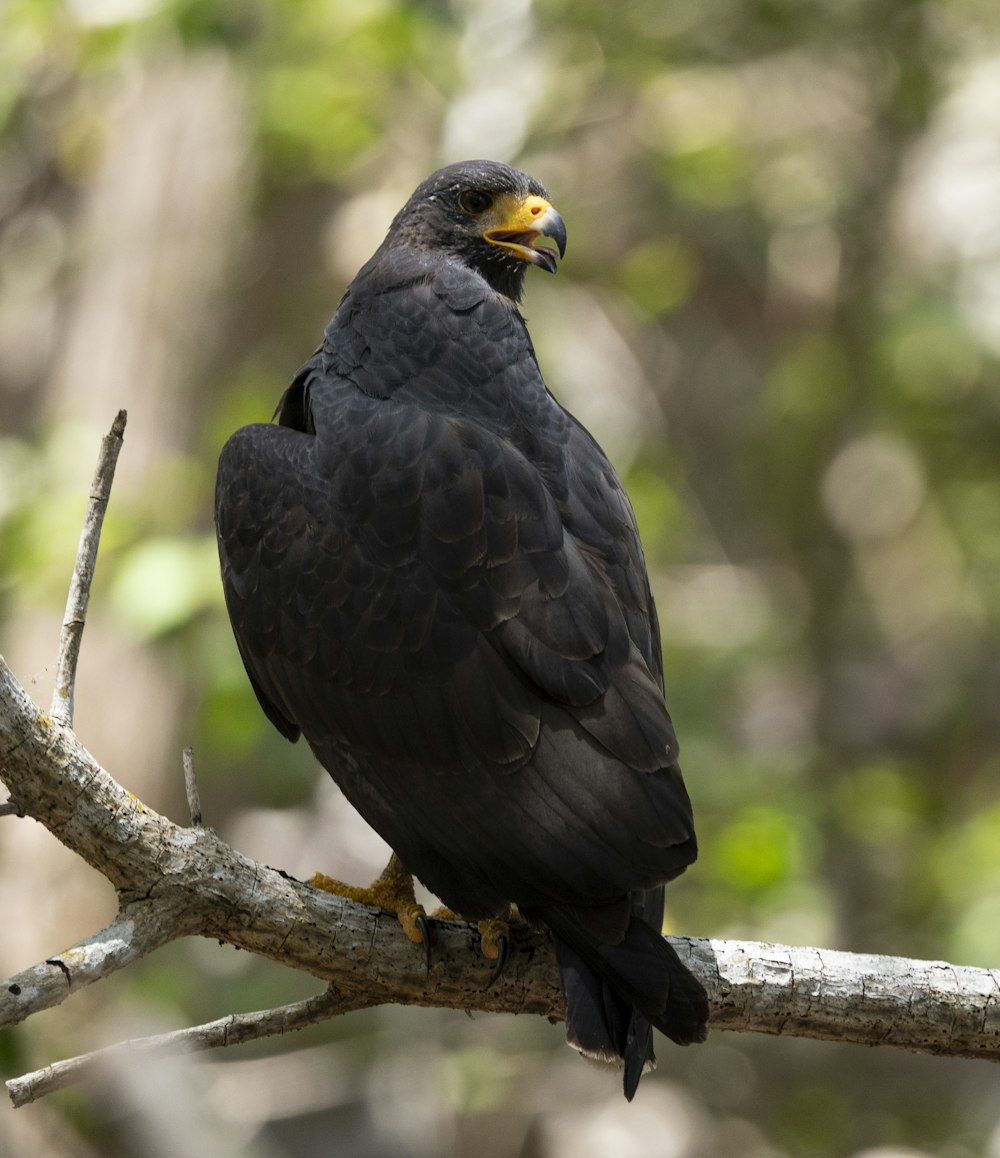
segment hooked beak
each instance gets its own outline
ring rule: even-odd
[[[549,247],[538,247],[536,244],[542,236],[554,240],[560,259],[566,253],[567,231],[562,217],[546,199],[536,195],[531,195],[522,201],[514,202],[507,213],[503,213],[498,225],[483,232],[484,240],[509,250],[520,259],[540,267],[551,273],[555,273],[557,268],[555,252]]]

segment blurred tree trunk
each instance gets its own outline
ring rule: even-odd
[[[46,425],[68,422],[103,429],[119,407],[129,410],[129,450],[119,471],[117,498],[127,509],[130,497],[165,485],[157,475],[198,431],[199,399],[225,327],[222,291],[238,260],[248,217],[249,126],[243,96],[227,57],[214,54],[165,57],[145,71],[126,70],[107,110],[105,145],[97,173],[86,193],[73,234],[80,254],[66,310],[65,331],[42,409]],[[119,623],[107,623],[96,606],[89,619],[76,717],[78,731],[115,766],[124,766],[138,749],[145,755],[136,772],[136,791],[161,802],[167,773],[179,787],[180,745],[178,738],[184,695],[183,676],[152,651],[125,636]],[[66,872],[62,852],[32,826],[16,826],[0,852],[8,929],[0,956],[10,966],[107,919],[111,903],[101,882]],[[52,616],[30,612],[11,620],[5,627],[4,653],[25,671],[40,672],[56,651]],[[92,467],[94,439],[81,441],[79,460],[67,465],[84,495]],[[51,692],[52,667],[34,682],[33,692],[43,702]]]

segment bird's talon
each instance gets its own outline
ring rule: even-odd
[[[423,916],[423,910],[418,907],[403,907],[395,910],[390,903],[383,902],[381,906],[391,912],[395,911],[397,917],[406,935],[413,943],[418,944],[425,940],[424,931],[422,926]]]
[[[425,915],[422,913],[414,918],[414,923],[421,936],[425,952],[426,972],[429,976],[432,964],[432,956],[429,926]]]
[[[496,962],[491,972],[489,980],[485,988],[490,989],[502,975],[504,971],[508,956],[508,940],[505,935],[500,934],[495,938],[495,942],[497,953]]]
[[[477,927],[480,933],[481,941],[481,951],[488,960],[495,962],[487,988],[494,984],[503,972],[507,960],[509,941],[509,926],[506,920],[494,918],[478,922]]]

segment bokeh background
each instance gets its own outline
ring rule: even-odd
[[[8,0],[0,6],[0,638],[6,658],[43,705],[49,698],[63,601],[98,442],[120,406],[130,413],[79,669],[78,734],[119,780],[154,808],[183,819],[181,747],[194,744],[207,821],[245,852],[303,877],[317,868],[364,881],[385,855],[303,748],[286,745],[258,712],[224,619],[210,520],[215,457],[236,425],[267,418],[354,274],[415,184],[440,163],[479,155],[515,161],[546,183],[569,226],[569,252],[557,278],[531,272],[524,306],[549,386],[595,433],[621,470],[637,510],[663,626],[667,690],[701,830],[702,860],[669,894],[671,929],[997,966],[1000,946],[1000,7],[987,0],[302,0]],[[883,1155],[1000,1156],[1000,1085],[993,1066],[819,1043],[718,1033],[700,1050],[661,1049],[660,1069],[628,1108],[615,1079],[566,1051],[560,1029],[528,1019],[384,1008],[222,1057],[130,1067],[16,1113],[0,1108],[0,1153],[68,1158],[192,1155],[533,1158]],[[4,1077],[111,1041],[303,997],[316,982],[209,942],[182,942],[0,1038]],[[114,912],[110,887],[31,821],[0,820],[0,972],[15,972],[100,927]]]

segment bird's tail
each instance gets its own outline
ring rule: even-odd
[[[640,914],[641,904],[632,903],[624,933],[611,931],[602,910],[554,908],[538,914],[553,932],[565,1001],[568,1043],[586,1056],[622,1066],[625,1098],[632,1100],[642,1074],[655,1066],[651,1027],[656,1027],[674,1042],[685,1045],[706,1040],[709,1003],[703,987],[681,961],[673,948]]]

